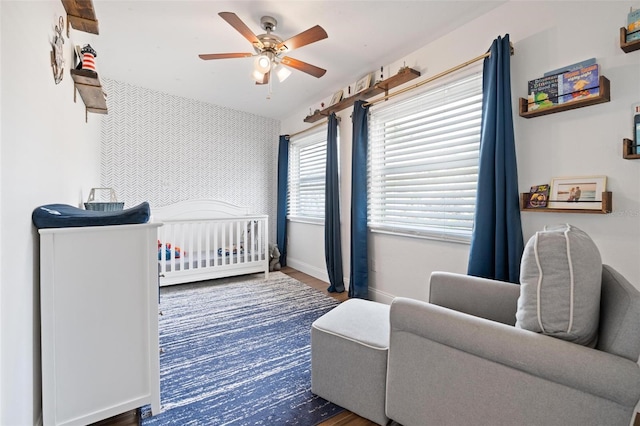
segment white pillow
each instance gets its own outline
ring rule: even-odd
[[[516,316],[516,327],[548,335],[594,348],[597,342],[601,286],[602,263],[600,253],[591,238],[581,230],[568,224],[547,227],[542,231],[535,234],[526,244],[521,263],[520,281],[521,289]]]

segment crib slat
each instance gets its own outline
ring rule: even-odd
[[[205,228],[204,232],[205,236],[205,248],[206,268],[214,265],[211,263],[215,261],[215,257],[211,255],[212,251],[214,249],[213,244],[211,224],[210,222],[205,222]]]
[[[214,246],[213,250],[214,252],[213,257],[214,255],[214,266],[218,266],[219,262],[218,255],[218,251],[220,247],[218,238],[219,238],[218,230],[219,228],[219,223],[215,223],[211,225],[214,227],[213,233],[214,232],[213,236]]]
[[[175,259],[175,258],[171,249],[170,248],[168,252],[169,254],[169,262],[171,269],[172,272],[176,270]],[[176,230],[177,224],[175,224],[171,227],[171,231],[169,235],[168,234],[169,240],[167,241],[173,241]]]
[[[221,249],[222,247],[221,256],[221,264],[223,265],[227,263],[226,259],[227,257],[226,253],[227,247],[227,224],[225,221],[222,225],[221,234]]]
[[[263,235],[263,222],[262,220],[258,222],[258,236],[257,234],[258,242],[258,247],[260,247],[261,255],[262,257],[263,247],[262,239]]]
[[[252,253],[252,260],[255,261],[256,259],[257,253],[257,249],[258,249],[256,240],[257,234],[257,227],[258,221],[253,220],[251,225],[252,231],[251,239]]]
[[[235,259],[235,263],[242,263],[242,244],[240,230],[240,226],[241,222],[236,220],[235,224],[236,234],[236,252],[237,254]]]

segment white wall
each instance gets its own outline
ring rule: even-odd
[[[422,78],[434,75],[486,52],[495,38],[509,33],[516,52],[512,59],[512,93],[520,192],[526,192],[531,185],[549,182],[552,177],[591,175],[608,175],[608,190],[613,192],[613,213],[608,215],[522,212],[524,241],[546,224],[570,222],[588,232],[599,247],[604,262],[613,266],[640,288],[640,160],[622,160],[622,139],[632,137],[632,105],[640,102],[640,52],[625,54],[619,47],[619,28],[626,24],[626,15],[633,2],[511,1],[452,33],[389,65],[392,74],[404,64],[421,71]],[[379,234],[369,234],[370,270],[370,291],[375,299],[388,302],[394,295],[426,299],[428,292],[428,277],[434,269],[466,273],[469,245]],[[527,81],[542,76],[546,71],[596,56],[602,72],[611,82],[611,102],[533,119],[525,119],[518,116],[518,99],[527,95]],[[307,273],[325,269],[322,240],[313,237],[322,233],[322,226],[290,223],[288,257],[293,264],[308,265]],[[345,277],[349,274],[349,242],[351,122],[349,108],[341,111],[341,197],[343,248]],[[283,133],[294,133],[309,126],[302,121],[308,111],[301,112],[283,121]]]
[[[0,90],[1,94],[0,195],[0,253],[7,255],[0,257],[0,371],[0,425],[32,425],[38,422],[41,410],[39,323],[39,277],[38,234],[31,223],[31,213],[36,206],[49,203],[65,203],[79,206],[91,187],[99,182],[100,115],[91,114],[85,124],[85,111],[79,97],[77,104],[73,103],[73,85],[68,71],[71,61],[71,41],[65,36],[65,73],[61,84],[55,85],[50,63],[51,41],[54,35],[54,27],[64,10],[60,1],[27,2],[2,0],[0,4],[0,39],[2,56]],[[85,42],[85,34],[72,31],[71,37],[77,44]]]

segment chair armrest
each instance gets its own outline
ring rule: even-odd
[[[391,305],[390,314],[391,335],[390,354],[394,349],[394,333],[409,333],[494,362],[552,382],[562,384],[628,406],[634,406],[640,396],[640,369],[636,363],[625,358],[555,338],[469,315],[421,301],[404,298],[395,298]]]
[[[433,272],[430,279],[429,303],[434,304],[479,317],[515,326],[516,318],[517,303],[520,293],[520,286],[515,284],[460,274],[441,272]]]

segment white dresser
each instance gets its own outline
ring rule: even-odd
[[[43,425],[86,425],[150,403],[153,415],[160,412],[158,305],[157,227],[161,224],[146,224],[68,228],[40,229],[41,325]]]

